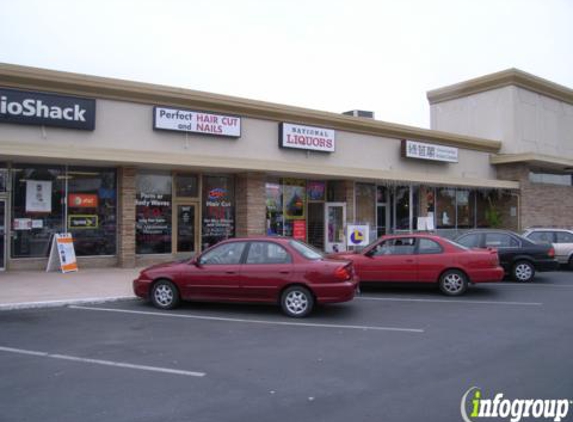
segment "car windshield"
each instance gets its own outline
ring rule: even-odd
[[[448,243],[449,243],[458,248],[465,250],[468,250],[471,249],[467,247],[450,239],[444,238],[442,239]]]
[[[317,249],[305,243],[301,242],[297,240],[293,240],[288,243],[294,248],[294,249],[304,257],[310,260],[319,260],[324,257],[323,253]]]

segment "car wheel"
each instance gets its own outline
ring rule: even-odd
[[[571,270],[573,270],[573,256],[571,256],[568,263],[568,268]]]
[[[530,262],[526,261],[519,261],[514,264],[512,271],[512,276],[515,281],[522,282],[529,282],[534,279],[535,272],[535,268]]]
[[[151,300],[154,306],[161,309],[172,309],[179,305],[180,300],[179,292],[177,288],[171,281],[167,280],[159,280],[153,285],[151,293]]]
[[[300,318],[308,315],[312,310],[314,306],[314,298],[311,292],[307,288],[300,286],[291,286],[284,291],[281,296],[281,307],[283,311],[287,316]]]
[[[442,293],[449,296],[459,296],[465,293],[468,287],[468,280],[466,275],[460,271],[456,270],[448,270],[442,274],[439,280],[439,287]]]

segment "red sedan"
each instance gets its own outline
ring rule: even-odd
[[[143,270],[133,284],[134,293],[138,296],[150,300],[157,307],[163,309],[172,309],[182,300],[278,303],[286,315],[293,317],[304,317],[311,312],[315,304],[352,301],[359,281],[350,261],[324,259],[323,255],[305,243],[288,238],[261,237],[256,238],[232,239],[219,243],[192,260],[156,265]]]
[[[378,282],[409,282],[436,283],[444,294],[451,296],[457,296],[466,292],[469,283],[494,282],[502,281],[504,273],[503,269],[499,264],[499,259],[496,251],[470,249],[441,237],[432,235],[412,234],[410,235],[399,235],[383,236],[360,252],[331,254],[330,258],[349,260],[353,262],[361,283]]]

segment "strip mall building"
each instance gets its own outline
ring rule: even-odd
[[[428,92],[431,109],[431,130],[377,121],[362,112],[338,114],[175,88],[11,65],[0,64],[0,179],[1,269],[44,269],[53,234],[71,232],[80,266],[137,266],[193,254],[220,240],[233,236],[282,235],[299,237],[326,251],[348,248],[348,226],[360,225],[369,239],[387,233],[428,230],[449,236],[474,227],[502,227],[517,230],[534,225],[573,226],[573,90],[513,69]]]

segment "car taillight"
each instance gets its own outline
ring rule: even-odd
[[[337,268],[334,273],[334,276],[337,281],[346,281],[352,278],[350,265],[345,265],[347,266]]]
[[[548,252],[548,256],[551,258],[554,258],[555,256],[555,251],[553,247],[550,247]]]

